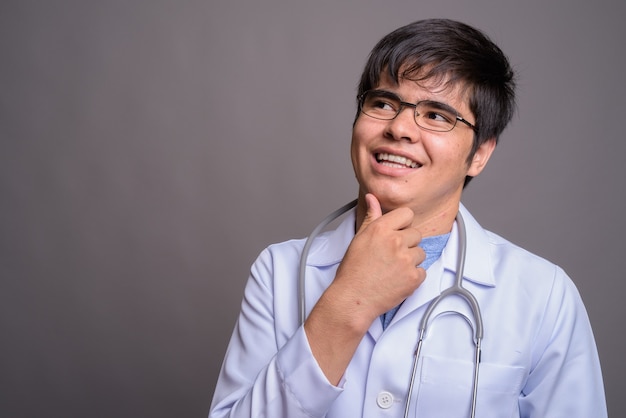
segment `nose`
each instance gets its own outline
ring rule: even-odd
[[[385,136],[394,140],[405,140],[413,143],[419,140],[420,130],[415,121],[415,106],[414,104],[402,102],[401,107],[396,117],[388,121],[385,131]]]

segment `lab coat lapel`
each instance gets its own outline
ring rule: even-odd
[[[327,267],[341,262],[350,243],[355,235],[355,226],[356,214],[355,209],[348,211],[344,218],[335,230],[321,234],[316,238],[311,246],[307,260],[307,266],[320,267]],[[328,283],[332,283],[333,276]]]
[[[467,241],[465,266],[463,277],[473,283],[489,287],[495,287],[494,263],[491,250],[489,235],[462,204],[460,210],[465,221]],[[455,223],[454,227],[455,235],[454,249],[451,248],[445,256],[445,268],[450,270],[456,273],[456,267],[458,247],[458,241],[457,224]]]
[[[400,321],[407,316],[413,313],[429,303],[437,296],[441,293],[444,273],[444,265],[442,257],[432,264],[427,271],[427,275],[425,280],[414,293],[404,301],[392,320],[389,326],[393,326],[396,322]],[[373,326],[370,330],[373,336],[378,327]],[[382,332],[382,325],[379,330]]]
[[[306,298],[305,306],[308,314],[323,293],[333,281],[338,266],[345,254],[346,250],[354,236],[355,211],[353,210],[346,214],[345,218],[335,230],[322,233],[312,242],[306,264],[305,292]]]

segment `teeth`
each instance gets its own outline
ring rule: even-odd
[[[409,159],[402,156],[395,155],[386,153],[378,153],[377,156],[377,161],[382,162],[387,162],[394,163],[411,168],[418,168],[419,164]]]

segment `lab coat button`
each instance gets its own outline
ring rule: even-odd
[[[393,403],[393,396],[390,392],[383,391],[378,394],[377,399],[376,401],[378,406],[383,409],[387,409],[391,407]]]

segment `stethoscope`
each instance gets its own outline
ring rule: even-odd
[[[411,374],[406,402],[404,417],[409,418],[410,401],[417,372],[418,362],[426,332],[432,313],[440,302],[447,297],[454,295],[461,297],[468,305],[474,319],[474,326],[469,318],[458,312],[452,312],[461,315],[468,322],[474,333],[475,352],[474,357],[474,365],[470,411],[470,417],[474,418],[475,414],[478,384],[479,367],[481,358],[481,341],[483,337],[483,324],[478,301],[472,293],[462,286],[462,281],[466,255],[466,230],[463,218],[460,212],[456,216],[459,243],[458,249],[456,275],[454,284],[440,293],[437,297],[430,302],[422,318],[418,330],[419,338],[414,354]],[[354,200],[331,213],[312,231],[306,241],[300,258],[298,287],[299,297],[299,313],[300,325],[306,320],[305,283],[306,264],[310,248],[314,240],[328,224],[356,206],[357,200]],[[435,316],[433,320],[439,316],[447,311]]]

